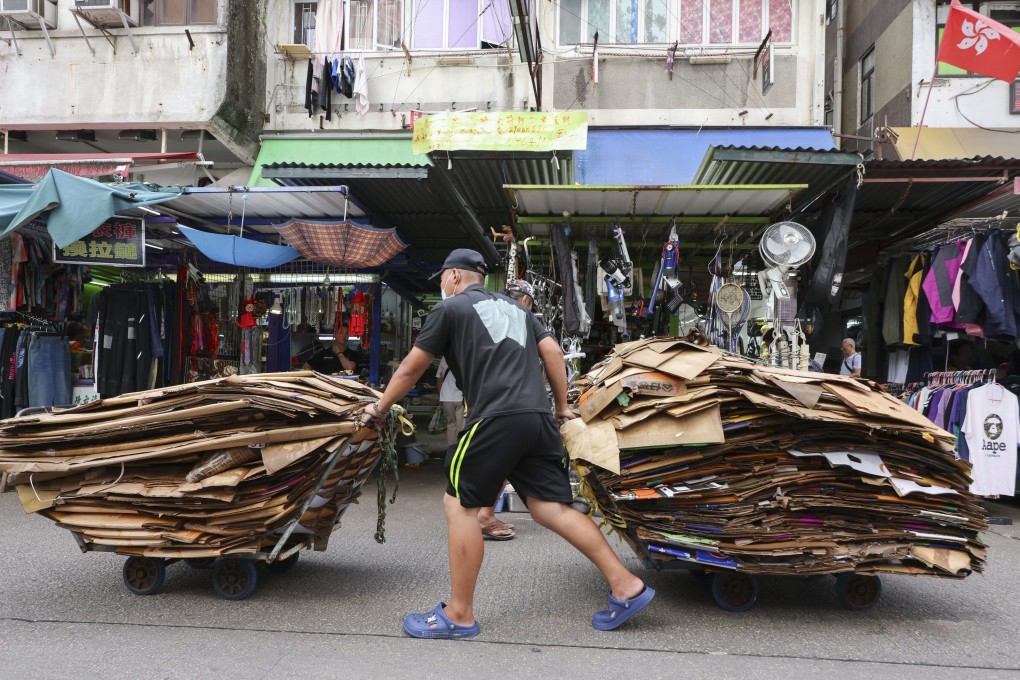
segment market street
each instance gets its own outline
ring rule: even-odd
[[[735,678],[774,677],[1001,678],[1020,678],[1020,647],[1015,642],[1020,603],[1014,590],[1020,578],[1020,508],[995,505],[993,514],[1013,517],[1013,526],[993,525],[985,536],[990,548],[987,573],[959,581],[884,575],[884,597],[871,613],[853,613],[838,608],[832,579],[761,578],[758,604],[747,614],[720,611],[704,585],[687,573],[644,571],[625,545],[617,549],[659,593],[651,608],[617,631],[603,634],[590,628],[590,613],[605,606],[605,587],[595,569],[525,514],[501,515],[517,526],[516,540],[488,543],[476,604],[482,635],[469,641],[421,641],[403,635],[399,622],[408,611],[426,611],[448,592],[444,525],[441,512],[442,470],[435,459],[421,469],[403,470],[396,504],[388,507],[386,544],[374,543],[376,493],[373,485],[344,518],[325,553],[303,553],[299,565],[286,576],[262,573],[255,595],[241,602],[224,602],[212,591],[209,572],[173,564],[162,592],[145,598],[128,594],[121,581],[122,557],[99,553],[81,554],[69,533],[41,517],[23,514],[15,493],[0,494],[0,540],[6,551],[0,570],[0,678],[327,678],[362,678],[410,674],[420,678],[546,677]]]

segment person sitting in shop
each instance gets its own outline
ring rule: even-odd
[[[852,338],[847,338],[842,341],[841,346],[843,357],[840,368],[840,375],[855,377],[861,377],[862,358],[860,353],[856,351],[856,343]]]
[[[348,335],[346,326],[342,326],[336,334],[329,348],[325,351],[320,351],[311,357],[301,367],[306,370],[312,370],[326,374],[349,373],[353,375],[358,375],[362,368],[363,360],[360,353],[347,347],[347,341]]]
[[[91,364],[93,356],[91,351],[88,347],[91,339],[91,332],[89,326],[80,322],[71,322],[65,327],[71,353],[71,367],[72,371],[76,371],[82,366]]]
[[[976,369],[976,358],[973,346],[970,341],[962,339],[958,339],[949,343],[948,349],[949,357],[947,367],[947,371],[968,371]]]
[[[91,334],[88,326],[80,322],[71,322],[67,325],[66,332],[70,346],[70,351],[87,351],[87,346],[91,338]]]

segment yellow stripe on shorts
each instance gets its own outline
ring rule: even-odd
[[[459,443],[451,464],[450,475],[450,482],[456,493],[456,497],[460,499],[460,491],[458,485],[461,465],[466,454],[468,447],[475,432],[478,428],[482,421],[478,421],[461,439]]]

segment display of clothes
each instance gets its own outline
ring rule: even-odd
[[[980,371],[962,371],[930,374],[931,385],[914,385],[901,395],[902,399],[938,426],[957,436],[957,455],[973,464],[971,492],[983,496],[1014,495],[1017,485],[1017,468],[1016,453],[1020,431],[1020,409],[1016,395],[1020,390],[1020,378],[1012,378],[1003,385],[994,381],[995,370]]]
[[[895,257],[873,275],[864,309],[867,340],[864,349],[866,375],[883,377],[890,382],[920,380],[920,372],[932,365],[931,345],[933,336],[954,332],[1011,343],[1020,338],[1020,280],[1008,260],[1008,232],[998,229],[988,231],[975,233],[970,237],[938,245],[929,251]],[[904,374],[903,349],[909,349],[908,358],[910,369]]]
[[[172,363],[175,352],[182,344],[175,286],[169,280],[116,284],[104,289],[92,300],[87,321],[97,326],[96,386],[100,395],[106,398],[129,392],[149,389],[179,382],[180,363]],[[169,361],[171,370],[166,370]]]
[[[925,278],[922,288],[932,310],[926,321],[932,324],[955,330],[964,330],[967,334],[1010,342],[1015,341],[1020,335],[1020,281],[1008,261],[1007,232],[995,229],[986,233],[978,233],[971,238],[938,246],[932,253],[933,264]]]
[[[72,377],[70,346],[67,338],[50,326],[23,326],[18,323],[0,327],[0,415],[5,418],[14,417],[22,408],[34,407],[70,406],[72,402]]]
[[[52,262],[50,249],[47,242],[31,236],[13,232],[0,239],[0,307],[9,310],[27,310],[40,317],[61,320],[81,313],[83,305],[83,284],[89,277],[89,267],[82,265],[69,265]]]

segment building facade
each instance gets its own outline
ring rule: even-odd
[[[949,11],[950,0],[828,0],[825,19],[826,64],[825,68],[826,116],[835,133],[855,136],[842,138],[842,148],[865,151],[873,148],[877,157],[910,159],[917,141],[917,158],[938,158],[1001,155],[1010,138],[981,128],[1014,132],[1020,129],[1020,109],[1017,105],[1015,85],[966,72],[949,64],[936,63],[938,41]],[[963,2],[965,6],[1020,32],[1020,1]],[[923,123],[925,130],[918,141],[913,130]]]

